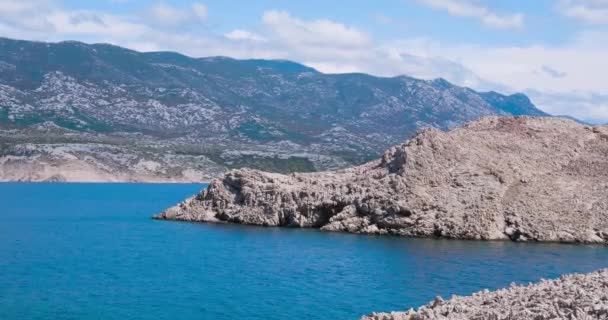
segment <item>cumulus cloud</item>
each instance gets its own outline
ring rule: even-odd
[[[538,45],[501,47],[473,45],[447,45],[429,40],[425,41],[405,42],[394,45],[397,52],[412,52],[427,60],[441,57],[464,67],[472,75],[461,79],[457,75],[467,73],[459,71],[454,74],[454,67],[449,68],[435,63],[431,64],[449,80],[478,89],[482,88],[496,90],[506,93],[523,92],[533,92],[533,102],[547,112],[572,115],[588,121],[597,122],[608,122],[608,115],[605,110],[608,99],[600,98],[602,93],[608,92],[608,83],[603,80],[608,72],[608,65],[604,62],[608,52],[608,33],[596,32],[583,32],[575,39],[557,46],[544,46]],[[430,67],[424,70],[434,70]]]
[[[592,24],[608,24],[608,0],[560,0],[558,7],[559,11],[564,15],[571,18],[577,19],[584,22]]]
[[[583,92],[543,92],[532,90],[525,91],[536,104],[544,106],[546,112],[556,115],[568,115],[587,122],[601,124],[608,123],[608,95],[604,95],[595,93]]]
[[[262,16],[261,21],[264,37],[268,40],[267,49],[281,52],[282,57],[302,62],[317,68],[326,67],[331,68],[331,72],[340,71],[361,71],[358,67],[363,60],[370,59],[372,55],[373,43],[371,37],[366,33],[354,27],[327,19],[304,20],[293,16],[285,11],[274,11],[266,11]]]
[[[524,16],[522,13],[518,13],[507,15],[502,15],[494,12],[486,7],[477,4],[469,0],[415,0],[418,2],[434,9],[447,11],[451,16],[476,18],[484,25],[491,28],[501,29],[520,28],[524,26]]]
[[[582,32],[576,39],[558,46],[483,46],[472,44],[445,44],[429,38],[411,38],[377,41],[366,32],[353,26],[329,19],[304,19],[283,11],[267,11],[260,16],[259,24],[246,29],[238,28],[224,34],[216,34],[206,29],[188,28],[175,32],[173,23],[178,20],[184,23],[198,23],[206,19],[206,9],[196,14],[190,4],[178,10],[190,11],[189,18],[174,12],[165,16],[169,22],[160,23],[134,13],[130,15],[117,15],[96,11],[63,9],[47,2],[46,10],[35,9],[44,0],[22,0],[23,5],[0,7],[0,36],[37,40],[53,41],[70,39],[88,42],[105,42],[143,51],[171,50],[197,57],[223,55],[239,58],[266,58],[289,59],[307,64],[323,72],[335,73],[350,72],[364,72],[383,76],[408,75],[425,79],[442,77],[452,82],[479,90],[494,90],[506,93],[527,92],[538,106],[551,113],[572,115],[592,122],[608,122],[608,97],[599,93],[608,92],[608,83],[604,80],[608,70],[605,58],[608,54],[608,33],[593,31]],[[28,18],[44,25],[23,22]]]
[[[266,11],[262,17],[263,24],[268,27],[273,34],[283,42],[303,47],[310,46],[325,46],[349,48],[355,48],[370,45],[370,39],[368,35],[358,29],[326,19],[313,20],[307,21],[291,16],[287,11],[273,11]]]
[[[524,90],[528,88],[549,91],[583,91],[604,92],[608,91],[608,84],[602,80],[608,71],[608,64],[603,62],[608,53],[607,48],[603,45],[608,39],[608,35],[596,34],[595,42],[599,45],[588,46],[585,41],[576,40],[559,46],[545,46],[535,45],[529,46],[496,48],[473,46],[454,48],[446,48],[446,54],[452,54],[482,77],[493,79],[498,79],[517,90]],[[552,66],[552,68],[559,68],[558,77],[546,77],[545,73],[535,72],[544,66]]]

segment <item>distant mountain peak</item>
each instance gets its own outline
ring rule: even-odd
[[[445,89],[447,89],[453,87],[454,85],[445,79],[443,78],[438,78],[431,80],[431,84],[432,83],[440,88]]]

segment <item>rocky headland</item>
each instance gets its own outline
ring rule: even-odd
[[[466,297],[455,296],[446,301],[438,297],[433,301],[417,310],[410,310],[406,312],[375,313],[361,320],[381,320],[464,319],[540,319],[608,319],[608,269],[588,274],[567,275],[555,280],[544,280],[536,284],[513,286],[508,288],[490,292],[485,290]]]
[[[527,117],[488,117],[446,132],[435,129],[425,129],[405,143],[391,148],[379,159],[363,165],[339,171],[285,175],[246,169],[229,171],[223,178],[212,181],[207,190],[157,215],[156,219],[208,222],[226,222],[270,226],[319,228],[323,230],[371,234],[387,234],[414,237],[439,237],[461,239],[604,243],[608,240],[608,126],[587,126],[567,119]]]

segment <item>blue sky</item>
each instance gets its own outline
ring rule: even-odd
[[[171,50],[194,56],[224,55],[239,58],[289,59],[310,65],[324,72],[363,72],[384,76],[404,74],[426,79],[443,77],[457,84],[480,90],[497,90],[505,93],[526,92],[540,108],[554,114],[567,114],[592,122],[608,122],[608,61],[608,0],[342,0],[326,1],[316,0],[298,1],[276,0],[223,1],[215,0],[162,0],[158,1],[122,0],[79,1],[73,0],[0,0],[0,36],[45,41],[78,40],[88,42],[107,42],[142,51]]]
[[[256,28],[264,12],[271,10],[287,11],[303,19],[311,20],[324,18],[361,28],[376,35],[380,40],[385,39],[426,35],[441,41],[458,43],[464,40],[482,44],[495,44],[508,43],[522,45],[536,43],[540,40],[546,43],[558,44],[568,37],[573,37],[580,26],[559,14],[554,0],[500,0],[476,1],[491,10],[505,14],[525,12],[527,29],[521,28],[507,32],[497,33],[490,29],[480,27],[479,21],[475,19],[463,19],[421,4],[423,2],[403,0],[384,0],[380,1],[366,0],[355,1],[343,0],[328,1],[324,0],[290,1],[283,0],[231,1],[210,0],[203,2],[211,13],[205,26],[210,31],[222,33],[228,32],[235,28]],[[92,10],[122,15],[146,10],[151,5],[160,3],[183,8],[188,7],[193,1],[182,0],[153,2],[138,0],[116,0],[84,1],[71,0],[62,2],[67,8],[86,10]],[[384,16],[396,24],[389,28],[380,21]],[[402,25],[396,29],[397,23]]]

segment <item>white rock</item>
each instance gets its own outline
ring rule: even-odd
[[[356,167],[335,172],[283,175],[245,169],[228,172],[223,179],[213,181],[207,190],[183,206],[162,213],[155,218],[197,221],[196,215],[203,211],[221,221],[270,226],[313,227],[331,231],[389,234],[420,237],[440,237],[464,239],[604,243],[608,240],[608,189],[604,187],[608,180],[608,140],[603,127],[590,128],[570,120],[554,118],[512,117],[490,117],[447,132],[431,129],[424,130],[406,143],[391,148],[378,160]]]

